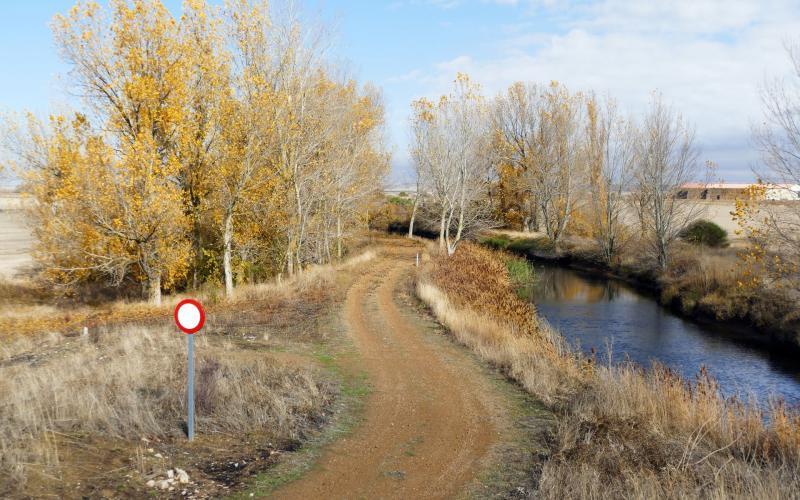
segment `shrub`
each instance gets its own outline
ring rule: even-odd
[[[413,205],[413,200],[403,196],[391,196],[388,200],[389,203],[406,207]]]
[[[703,245],[711,247],[723,247],[728,246],[727,233],[723,228],[708,220],[700,219],[692,223],[681,231],[679,236],[686,241],[694,244]]]

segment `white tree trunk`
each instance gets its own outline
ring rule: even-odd
[[[415,220],[418,208],[419,200],[419,194],[415,198],[414,202],[410,221],[408,234],[408,238],[412,238],[414,229]]]
[[[225,214],[223,241],[224,245],[223,256],[223,261],[224,277],[226,296],[230,298],[233,296],[234,290],[231,261],[233,228],[232,221],[232,213]]]
[[[443,250],[446,246],[446,239],[445,241],[446,236],[445,231],[447,216],[447,212],[446,208],[443,208],[441,214],[440,224],[439,241],[439,245]]]

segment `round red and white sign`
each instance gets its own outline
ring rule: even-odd
[[[174,312],[174,317],[176,325],[186,334],[193,334],[200,330],[203,326],[205,321],[205,313],[200,303],[193,299],[184,299],[176,305]]]

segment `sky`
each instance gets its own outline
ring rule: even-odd
[[[393,153],[391,184],[410,184],[411,172],[408,150],[408,123],[411,100],[421,97],[433,98],[447,92],[457,72],[465,72],[482,85],[484,94],[491,98],[517,80],[547,83],[555,79],[575,91],[593,90],[616,98],[624,112],[641,115],[654,92],[658,92],[695,127],[702,160],[715,161],[721,181],[753,181],[752,167],[759,163],[759,155],[750,138],[751,127],[762,119],[759,89],[768,78],[790,78],[792,69],[783,46],[800,38],[800,3],[796,0],[463,0],[400,0],[372,1],[300,0],[305,13],[333,27],[334,58],[345,62],[350,73],[360,81],[369,81],[383,89],[387,113],[387,141]],[[54,13],[67,11],[74,2],[57,0],[18,1],[0,0],[0,112],[32,111],[42,117],[74,100],[68,93],[68,67],[59,60],[48,25]],[[164,1],[175,14],[180,12],[180,0]]]

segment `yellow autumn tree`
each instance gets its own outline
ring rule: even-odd
[[[175,19],[159,0],[112,0],[107,10],[83,1],[52,22],[56,43],[71,69],[71,81],[83,99],[83,111],[72,116],[56,116],[44,124],[31,117],[9,147],[25,175],[27,186],[38,202],[32,212],[37,240],[36,256],[45,276],[53,282],[68,285],[104,279],[113,284],[139,282],[152,302],[159,303],[162,289],[195,287],[204,282],[223,282],[230,296],[236,283],[301,270],[307,263],[326,262],[344,255],[347,237],[364,224],[365,201],[379,190],[389,163],[382,142],[383,108],[378,91],[337,76],[337,71],[324,57],[322,30],[306,28],[295,15],[275,19],[267,0],[232,0],[220,9],[211,9],[204,0],[186,0],[180,19]]]
[[[797,288],[798,265],[791,251],[787,250],[780,235],[776,235],[776,227],[770,210],[764,206],[767,192],[770,186],[760,183],[749,185],[736,199],[731,216],[738,226],[734,234],[746,238],[747,246],[737,253],[742,265],[737,283],[738,287],[747,290],[757,290],[765,287],[782,288],[788,285]]]
[[[151,303],[160,303],[162,286],[167,286],[182,278],[187,269],[189,250],[185,236],[188,221],[183,210],[181,188],[175,181],[182,170],[176,144],[186,107],[187,64],[182,55],[177,23],[160,2],[140,0],[131,4],[118,0],[112,3],[111,19],[107,21],[96,3],[78,4],[66,15],[56,16],[53,25],[56,41],[65,59],[71,66],[75,85],[79,88],[95,122],[91,124],[82,116],[76,118],[73,136],[68,138],[58,127],[52,139],[56,145],[73,142],[67,150],[83,155],[72,167],[72,175],[46,180],[55,183],[60,194],[54,210],[66,206],[83,214],[75,226],[85,234],[86,247],[75,253],[83,256],[84,262],[74,269],[97,271],[111,275],[116,282],[128,276],[141,282]],[[51,259],[59,257],[60,249],[42,246],[40,252],[52,252]],[[65,163],[57,157],[50,162]],[[39,181],[35,171],[32,180]]]
[[[231,98],[231,55],[225,43],[223,19],[202,0],[186,0],[180,22],[180,39],[181,49],[188,71],[186,107],[183,122],[178,129],[177,154],[180,160],[179,183],[183,193],[185,211],[191,222],[190,236],[193,252],[193,260],[191,268],[191,287],[196,288],[201,281],[214,278],[214,265],[209,266],[208,261],[216,258],[215,245],[214,203],[213,196],[216,182],[223,159],[225,113],[232,111],[228,103]]]
[[[518,196],[522,203],[515,208],[523,213],[523,229],[534,229],[541,226],[554,244],[558,245],[576,210],[577,196],[584,178],[585,165],[580,142],[581,134],[583,96],[579,93],[573,93],[556,81],[547,86],[517,83],[495,101],[495,154],[501,159],[500,166],[505,171],[500,184],[510,192],[502,194],[507,198]]]
[[[502,220],[513,227],[518,225],[524,231],[535,231],[539,229],[539,208],[532,182],[535,164],[537,130],[540,124],[539,101],[539,86],[517,82],[509,87],[507,91],[496,98],[494,106],[494,132],[493,149],[498,160],[496,166],[498,181],[496,185],[498,214]]]

